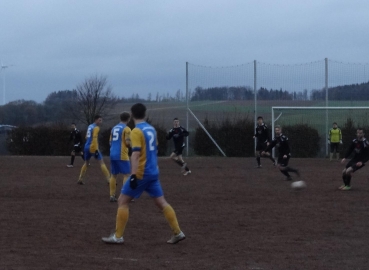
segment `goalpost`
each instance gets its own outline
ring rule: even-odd
[[[274,138],[275,134],[274,130],[276,125],[281,125],[283,129],[283,125],[307,124],[317,130],[320,137],[320,141],[325,147],[324,152],[320,150],[320,154],[328,155],[328,131],[332,126],[333,122],[337,122],[339,127],[342,127],[345,122],[350,118],[360,125],[368,125],[369,121],[369,107],[292,107],[285,106],[281,107],[272,107],[271,114],[272,134],[272,138]],[[275,154],[273,148],[273,156]]]

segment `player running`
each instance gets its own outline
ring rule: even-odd
[[[292,168],[288,166],[289,160],[291,156],[290,151],[288,139],[288,137],[282,134],[282,130],[281,126],[277,125],[276,127],[275,125],[275,136],[270,144],[267,146],[266,150],[262,152],[262,155],[270,156],[270,153],[268,151],[272,150],[275,146],[278,150],[278,158],[277,163],[278,167],[282,174],[283,174],[288,178],[285,180],[292,180],[291,176],[290,176],[289,172],[292,172],[297,174],[297,176],[300,176],[299,171],[296,169]]]
[[[343,164],[350,155],[354,150],[354,156],[347,164],[345,168],[342,172],[343,185],[338,188],[341,190],[346,191],[351,189],[351,183],[352,173],[362,168],[369,159],[369,143],[364,136],[364,132],[362,128],[358,128],[356,134],[357,138],[353,140],[350,146],[341,162]]]
[[[155,203],[163,213],[173,232],[173,236],[166,242],[169,244],[175,244],[185,239],[185,235],[180,229],[175,212],[165,199],[159,179],[159,175],[157,155],[157,137],[156,130],[145,121],[146,108],[142,103],[137,103],[131,107],[132,117],[135,123],[135,127],[131,133],[132,154],[131,158],[132,174],[129,179],[122,188],[121,193],[118,199],[118,207],[116,221],[116,231],[108,237],[102,237],[103,242],[113,244],[122,244],[124,241],[123,236],[129,216],[129,204],[132,198],[139,198],[141,194],[145,191],[152,197]]]
[[[263,117],[259,116],[257,119],[257,123],[255,135],[254,134],[253,138],[257,138],[257,141],[255,154],[257,162],[257,168],[261,168],[261,154],[266,148],[269,144],[269,130],[268,128],[263,121]],[[273,162],[273,165],[275,165],[275,159],[270,155],[266,156]]]
[[[88,126],[88,127],[86,135],[86,141],[84,149],[84,153],[85,161],[84,165],[82,166],[78,182],[77,183],[81,185],[84,185],[83,179],[87,170],[89,160],[94,156],[96,160],[98,160],[100,164],[101,168],[102,171],[106,179],[108,184],[109,184],[110,178],[109,170],[107,168],[103,160],[102,154],[100,153],[98,143],[98,135],[100,130],[99,125],[103,124],[102,123],[102,118],[99,114],[94,117],[94,123]]]
[[[185,137],[189,136],[189,132],[184,128],[180,125],[179,120],[178,118],[174,118],[173,123],[173,127],[169,132],[166,137],[167,140],[173,139],[175,150],[171,153],[170,158],[176,163],[183,168],[182,169],[181,173],[182,172],[185,176],[191,173],[190,169],[187,167],[187,163],[185,163],[182,157],[182,153],[185,146],[184,137]]]
[[[340,128],[338,128],[336,121],[335,123],[334,121],[333,126],[329,131],[328,140],[328,144],[330,144],[330,160],[331,162],[334,154],[335,151],[336,153],[336,159],[339,160],[340,156],[339,149],[339,145],[342,144],[342,133]]]
[[[110,163],[111,167],[110,190],[110,202],[116,202],[116,178],[119,173],[123,174],[123,185],[128,178],[131,171],[128,150],[130,146],[130,137],[131,129],[127,125],[130,119],[130,114],[127,112],[123,112],[120,116],[121,122],[112,128],[110,138]]]
[[[71,160],[70,164],[67,165],[68,168],[73,168],[75,157],[76,154],[82,155],[81,156],[84,161],[84,154],[82,150],[82,136],[80,132],[77,128],[75,123],[73,123],[71,124],[72,130],[70,134],[69,142],[69,144],[72,140],[74,144],[73,149],[71,153]]]

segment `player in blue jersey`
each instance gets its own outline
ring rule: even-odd
[[[124,241],[123,236],[129,215],[129,203],[134,198],[139,198],[141,194],[145,191],[153,198],[156,205],[161,209],[173,232],[173,236],[166,242],[169,244],[175,244],[185,239],[185,235],[180,229],[175,212],[165,199],[159,179],[159,174],[157,158],[157,138],[156,131],[152,126],[145,122],[146,107],[142,103],[137,103],[131,107],[131,114],[136,126],[131,133],[132,154],[131,159],[131,175],[129,179],[124,185],[118,200],[118,207],[116,221],[116,231],[108,237],[103,237],[102,241],[112,244],[122,244]]]
[[[94,123],[88,126],[87,132],[86,135],[86,141],[84,149],[84,153],[85,161],[84,165],[82,166],[78,182],[77,183],[81,185],[83,185],[84,184],[83,179],[87,170],[88,165],[91,158],[91,157],[95,157],[95,159],[99,161],[101,168],[102,171],[106,179],[108,184],[109,184],[110,178],[110,174],[105,164],[102,156],[99,150],[98,141],[98,135],[100,130],[99,126],[100,126],[102,122],[102,118],[99,114],[94,117]]]
[[[130,114],[127,112],[123,112],[120,116],[121,122],[112,128],[110,138],[110,162],[111,166],[110,191],[110,202],[116,202],[116,178],[119,173],[123,174],[123,185],[128,178],[131,171],[128,150],[131,145],[130,141],[130,137],[131,129],[126,125],[130,119]]]

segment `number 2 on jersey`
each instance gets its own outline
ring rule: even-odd
[[[150,131],[147,132],[147,133],[150,138],[149,143],[149,149],[150,151],[154,151],[155,149],[154,141],[155,137],[154,133]]]

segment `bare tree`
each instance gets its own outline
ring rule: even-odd
[[[113,94],[111,86],[107,84],[107,77],[102,75],[98,76],[94,75],[88,78],[87,78],[81,83],[76,86],[77,96],[72,108],[71,112],[74,118],[86,124],[91,124],[94,120],[94,116],[98,114],[99,115],[106,116],[114,107],[118,103],[118,98]]]

